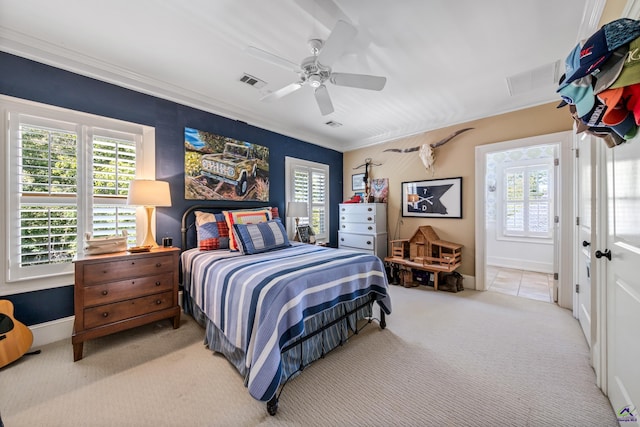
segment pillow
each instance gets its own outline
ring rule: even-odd
[[[223,213],[216,213],[216,214],[198,211],[195,211],[196,226],[198,245],[199,250],[204,250],[229,249],[229,230]]]
[[[279,219],[253,224],[234,224],[234,234],[236,234],[239,250],[244,254],[254,254],[283,248],[291,246],[287,236],[286,230]]]
[[[233,225],[236,224],[253,224],[266,221],[271,220],[271,208],[259,208],[261,209],[247,210],[223,211],[227,226],[229,230],[234,230]],[[238,245],[237,245],[234,233],[229,233],[229,250],[238,250]]]
[[[275,207],[271,207],[271,219],[273,219],[280,218],[279,214],[279,210],[277,206]]]

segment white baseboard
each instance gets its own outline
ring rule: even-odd
[[[32,348],[33,349],[58,341],[66,339],[70,339],[73,331],[74,316],[63,318],[52,321],[30,326],[34,338]]]
[[[464,289],[476,290],[475,280],[475,276],[462,275],[463,277],[463,283]]]
[[[506,268],[518,269],[551,274],[553,271],[553,263],[538,262],[524,259],[520,259],[503,257],[487,256],[487,265]]]
[[[34,338],[32,346],[34,349],[54,342],[66,339],[70,339],[73,332],[73,324],[76,316],[69,316],[69,317],[58,319],[52,321],[30,326],[29,327],[33,334]],[[180,291],[178,297],[178,302],[182,310],[182,291]]]

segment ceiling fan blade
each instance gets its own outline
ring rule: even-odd
[[[284,58],[280,57],[276,55],[253,46],[247,46],[245,49],[246,52],[255,57],[281,67],[285,69],[294,71],[295,72],[300,72],[300,66]]]
[[[297,82],[288,85],[266,95],[261,98],[260,97],[260,101],[270,102],[281,98],[301,88],[303,83]]]
[[[359,74],[343,73],[331,73],[330,80],[332,83],[337,85],[379,91],[383,89],[386,83],[386,77]]]
[[[323,85],[322,85],[315,89],[315,97],[318,105],[323,116],[332,113],[334,110],[327,88]]]
[[[325,42],[318,56],[317,61],[324,66],[329,67],[341,56],[345,49],[347,44],[353,40],[357,34],[357,31],[355,27],[345,21],[339,20],[331,33]]]
[[[331,30],[337,20],[341,20],[350,23],[350,19],[345,14],[340,7],[336,4],[334,0],[294,0],[296,4],[312,18],[328,29]]]

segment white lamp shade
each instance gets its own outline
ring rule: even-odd
[[[308,208],[306,202],[289,202],[287,208],[287,217],[304,217],[308,216]]]
[[[134,180],[130,182],[127,202],[129,205],[165,207],[171,206],[171,200],[169,182],[150,180]]]

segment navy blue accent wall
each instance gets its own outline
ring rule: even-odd
[[[285,155],[330,165],[330,226],[331,246],[337,246],[338,205],[342,199],[342,180],[343,160],[342,153],[272,132],[234,120],[59,69],[0,51],[0,94],[155,127],[156,136],[156,179],[168,181],[171,189],[172,207],[157,209],[157,241],[166,236],[173,237],[174,246],[180,246],[180,224],[182,212],[190,205],[204,202],[184,199],[184,127],[190,127],[269,147],[270,153],[270,204],[279,208],[282,217],[285,213]],[[16,295],[9,298],[16,306],[16,318],[29,325],[73,315],[73,294],[71,286]],[[236,202],[235,206],[242,207],[242,202]],[[213,206],[221,202],[207,202]]]

